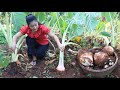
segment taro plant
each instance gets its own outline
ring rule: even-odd
[[[65,46],[72,44],[77,45],[78,45],[78,44],[71,42],[70,43],[70,39],[74,38],[73,37],[73,36],[72,32],[71,34],[69,30],[73,29],[74,31],[74,35],[76,30],[77,32],[78,26],[77,24],[74,24],[75,22],[72,17],[70,23],[69,21],[70,17],[64,17],[63,19],[62,15],[58,20],[58,23],[57,23],[61,32],[62,36],[62,44]],[[59,61],[58,65],[56,69],[59,71],[64,71],[65,70],[64,63],[64,50],[62,53],[60,50],[59,57]],[[74,36],[75,38],[75,35]]]
[[[109,37],[110,39],[112,37],[112,33],[111,35],[108,31],[107,33],[106,26],[108,21],[109,22],[111,19],[109,15],[109,13],[100,12],[96,12],[88,13],[88,12],[84,15],[82,16],[86,18],[84,19],[87,20],[83,22],[83,27],[84,31],[83,36],[84,34],[84,38],[90,37],[93,43],[96,44],[97,39],[99,42],[99,39],[101,39],[105,45],[109,45],[111,41],[110,41]],[[112,13],[113,14],[110,13],[112,18],[114,18],[115,14],[114,12],[114,14]],[[105,19],[107,20],[104,20]],[[113,40],[112,41],[113,43]]]
[[[14,30],[15,33],[18,32],[21,27],[21,26],[26,24],[25,18],[28,13],[26,12],[27,13],[21,12],[11,12],[11,20],[12,18],[11,23],[13,23],[14,28],[13,26]]]
[[[110,12],[109,11],[110,21],[111,19],[110,23],[112,27],[112,28],[111,32],[112,31],[111,35],[112,33],[111,40],[112,40],[111,44],[114,48],[116,44],[115,37],[115,28],[116,24],[115,26],[113,21],[114,17],[113,19]],[[115,18],[115,21],[118,17],[117,15]],[[115,14],[116,16],[116,13]]]
[[[11,13],[12,17],[10,18],[12,18],[11,22],[13,22],[14,26],[15,33],[17,31],[18,33],[18,29],[19,30],[21,26],[26,24],[25,19],[26,13],[22,12],[13,12]],[[17,42],[15,51],[12,53],[11,62],[17,62],[20,55],[21,56],[23,57],[23,55],[22,54],[18,54],[19,48],[20,50],[24,41],[23,39],[28,35],[23,35],[23,36],[19,38],[18,42]],[[18,21],[19,21],[19,22],[18,23]]]
[[[98,23],[98,21],[97,20],[99,15],[95,14],[97,13],[83,12],[71,13],[71,12],[69,13],[65,13],[68,14],[64,16],[59,18],[58,21],[59,21],[58,25],[60,30],[62,33],[62,43],[64,46],[72,44],[77,44],[69,41],[72,41],[70,40],[77,36],[84,34],[84,37],[89,30],[89,33],[92,32]],[[66,70],[65,69],[64,64],[64,52],[62,52],[60,51],[59,59],[59,63],[57,67],[57,70],[62,71]],[[68,16],[69,16],[70,14],[70,17],[65,17]]]
[[[82,42],[83,42],[85,46],[89,46],[90,43],[90,47],[89,48],[91,48],[91,46],[94,46],[92,45],[97,46],[98,45],[96,41],[96,38],[97,40],[100,36],[99,33],[101,32],[103,28],[103,24],[105,23],[101,22],[101,12],[81,12],[77,14],[75,19],[77,25],[78,23],[79,27],[79,31],[76,33],[80,33],[81,31],[81,41],[83,41],[79,43],[83,46]],[[89,39],[88,42],[87,39]],[[91,41],[89,42],[88,43],[89,40]],[[97,30],[96,28],[97,26]]]
[[[13,27],[11,26],[16,25],[17,26],[17,25],[19,26],[18,24],[15,24],[16,23],[12,24],[12,20],[15,19],[15,13],[11,13],[8,15],[8,13],[7,12],[5,13],[5,20],[7,21],[5,22],[5,27],[1,23],[0,26],[6,40],[9,48],[12,47],[12,42],[13,42],[12,31],[13,30]],[[18,54],[18,49],[20,49],[23,42],[23,38],[27,35],[22,36],[17,43],[17,48],[15,49],[15,52],[14,52],[11,54],[11,62],[16,62],[18,59],[19,56],[22,56],[21,54]],[[12,16],[14,16],[14,18]],[[15,20],[14,20],[15,21]],[[15,27],[14,27],[15,28]]]
[[[116,30],[117,24],[116,23],[118,20],[118,16],[117,12],[102,12],[102,14],[106,19],[107,24],[106,22],[105,34],[103,34],[109,36],[109,41],[110,39],[111,46],[115,47],[117,42],[116,43],[117,38],[116,40],[117,37],[115,37],[119,34],[115,32],[117,31]]]
[[[12,57],[11,62],[15,62],[18,61],[18,57],[20,56],[25,57],[21,54],[18,54],[18,50],[20,49],[23,44],[24,40],[23,39],[28,35],[23,35],[23,36],[19,38],[18,42],[17,42],[15,51],[12,53]]]
[[[116,23],[117,27],[116,28],[115,38],[117,39],[115,39],[116,43],[116,46],[119,50],[120,46],[120,20],[118,19]]]
[[[11,25],[12,23],[8,21],[12,19],[8,17],[10,17],[8,13],[6,11],[5,16],[5,21],[6,19],[4,27],[0,22],[0,25],[2,33],[3,33],[8,45],[8,47],[11,47],[12,45],[12,32]]]
[[[10,61],[8,56],[5,56],[3,52],[0,52],[0,68],[4,68],[8,66],[6,65],[8,65]]]

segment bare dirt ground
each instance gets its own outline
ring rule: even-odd
[[[37,66],[30,67],[26,62],[24,62],[28,60],[27,56],[24,58],[19,58],[22,64],[23,63],[21,67],[16,65],[16,63],[11,63],[6,67],[8,68],[4,68],[2,74],[2,78],[94,78],[90,76],[89,77],[89,73],[88,75],[84,74],[82,70],[76,61],[76,55],[74,55],[68,51],[69,48],[73,49],[73,47],[75,51],[79,49],[73,46],[69,47],[68,46],[65,53],[65,57],[64,61],[66,70],[64,72],[60,72],[56,70],[57,64],[58,66],[59,51],[55,45],[56,49],[56,50],[54,53],[53,48],[54,47],[50,46],[49,51],[49,53],[52,52],[51,55],[46,55],[45,59],[40,61],[41,62],[36,65]],[[120,52],[119,50],[115,50],[116,54],[117,52],[118,58],[118,64],[117,66],[112,73],[106,76],[105,78],[119,78],[120,76]],[[23,48],[21,52],[24,56],[26,53],[26,49]],[[3,44],[0,48],[6,50],[5,44],[3,47]]]

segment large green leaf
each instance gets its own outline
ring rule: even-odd
[[[86,15],[86,22],[88,30],[90,31],[93,30],[91,31],[95,30],[96,27],[100,21],[98,18],[102,15],[98,12],[87,12]]]
[[[102,16],[104,16],[105,17],[107,22],[111,21],[109,14],[109,12],[102,12]],[[113,19],[115,19],[117,15],[117,12],[110,12],[112,20]]]
[[[51,18],[50,22],[50,26],[53,26],[58,17],[58,12],[54,12],[50,13]]]
[[[111,37],[111,34],[107,32],[104,31],[100,33],[104,36]]]
[[[96,28],[98,32],[100,32],[104,30],[105,28],[105,22],[100,21],[97,26]]]
[[[12,12],[13,17],[12,20],[13,18],[14,30],[17,32],[20,30],[21,26],[26,25],[26,21],[25,17],[26,19],[26,14],[23,12]]]
[[[62,16],[61,18],[60,16],[59,20],[58,20],[61,33],[63,34],[68,24],[67,23]]]
[[[71,18],[75,15],[74,14],[73,12],[68,12],[68,17]]]
[[[95,30],[95,29],[99,22],[96,18],[91,18],[90,16],[90,20],[88,24],[89,31],[90,31],[93,30],[91,31]]]
[[[46,19],[46,13],[44,12],[36,12],[35,15],[40,23],[44,23]]]
[[[76,23],[80,25],[81,26],[85,26],[85,29],[90,31],[95,29],[98,24],[100,20],[98,19],[101,15],[101,13],[99,12],[77,12],[77,14],[76,12],[73,18],[73,19],[75,22]],[[81,27],[81,29],[82,29],[82,28]]]

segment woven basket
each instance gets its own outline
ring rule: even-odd
[[[115,63],[111,66],[105,69],[97,70],[95,70],[91,68],[87,68],[80,63],[79,64],[85,74],[89,74],[93,76],[94,77],[100,78],[104,78],[105,76],[110,74],[115,68],[117,65],[118,61],[118,57],[116,53],[114,51],[114,54],[116,58]]]

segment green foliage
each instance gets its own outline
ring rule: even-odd
[[[116,21],[118,20],[118,14],[117,13],[113,14],[116,16],[114,17],[112,17],[112,13],[109,12],[110,22],[111,25],[112,27],[111,33],[112,32],[111,36],[112,34],[111,39],[111,44],[114,48],[116,44],[115,33],[115,26],[116,26],[113,21],[117,22]],[[115,19],[116,20],[114,20],[114,19]]]
[[[17,32],[20,30],[21,26],[26,25],[26,19],[25,21],[26,15],[26,13],[22,12],[12,12],[11,15],[12,15],[12,19],[14,26],[14,30]]]
[[[16,45],[17,49],[16,47],[15,52],[12,53],[12,57],[11,62],[16,62],[18,60],[19,56],[23,56],[22,57],[24,56],[22,54],[18,54],[18,50],[21,49],[22,43],[23,45],[24,40],[23,39],[28,35],[24,35],[20,37]]]
[[[9,60],[10,58],[6,56],[1,52],[0,53],[0,66],[1,68],[6,67],[8,66],[6,65],[8,65],[10,61]]]
[[[81,26],[85,26],[86,31],[90,32],[95,30],[96,27],[100,21],[98,18],[102,15],[98,12],[81,12],[79,15],[79,22]],[[80,18],[83,18],[81,21]],[[82,15],[81,16],[81,14],[82,14]]]
[[[0,52],[0,63],[2,61],[4,57],[2,52]]]
[[[46,13],[44,12],[36,12],[35,15],[40,23],[45,23],[46,17]]]
[[[110,22],[111,20],[112,17],[113,19],[116,18],[117,14],[117,12],[105,12],[101,12],[102,16],[104,16],[105,17],[107,22]],[[111,14],[111,18],[110,19],[109,13]]]
[[[68,17],[71,18],[74,16],[74,12],[67,12]]]
[[[111,34],[107,32],[104,31],[100,33],[104,36],[111,37]]]
[[[58,12],[52,12],[51,14],[50,12],[50,16],[51,20],[50,18],[50,24],[48,25],[53,26],[57,20],[58,16]]]
[[[13,46],[12,45],[12,27],[11,23],[12,25],[11,19],[11,15],[9,15],[6,11],[5,16],[5,25],[2,25],[0,22],[0,29],[2,32],[6,40],[9,47]]]

